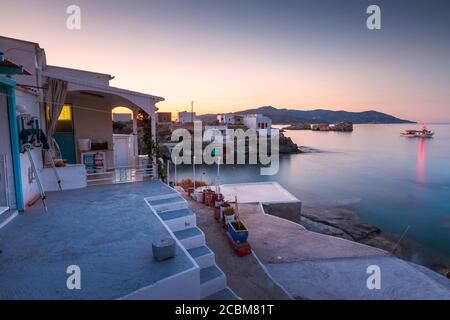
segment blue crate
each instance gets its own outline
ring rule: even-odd
[[[233,240],[237,243],[244,243],[247,241],[248,237],[248,231],[245,225],[241,222],[242,225],[244,225],[245,230],[235,230],[234,226],[233,228],[233,223],[235,222],[230,222],[228,223],[228,227],[227,229],[229,233]]]

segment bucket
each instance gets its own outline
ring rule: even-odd
[[[79,151],[90,151],[91,149],[91,140],[89,139],[78,139],[78,145]]]
[[[202,192],[197,192],[196,195],[196,201],[202,203],[203,201],[204,193]]]

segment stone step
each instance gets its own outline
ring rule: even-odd
[[[196,227],[196,217],[194,213],[189,209],[175,209],[177,210],[166,211],[158,214],[164,222],[173,232],[183,230],[189,228]]]
[[[1,207],[0,205],[0,216],[4,213],[8,211],[9,209],[9,207]]]
[[[0,228],[4,227],[5,226],[15,218],[18,214],[17,210],[9,210],[9,208],[3,207],[1,207],[0,216]],[[5,208],[7,209],[4,209]]]
[[[227,288],[221,290],[215,293],[204,298],[202,299],[205,300],[240,300],[240,299],[231,289],[227,287]]]
[[[147,198],[148,203],[150,204],[157,213],[163,213],[168,211],[172,211],[182,209],[188,208],[188,205],[186,201],[181,197],[177,195],[173,197],[160,199],[152,199]]]
[[[199,266],[200,268],[204,268],[209,267],[215,265],[215,255],[207,246],[203,245],[198,247],[197,247],[187,250],[190,255],[192,256]]]
[[[199,247],[205,244],[205,237],[203,232],[197,227],[193,227],[174,232],[174,234],[185,248],[188,250],[194,248]]]
[[[226,288],[227,284],[226,283],[226,279],[225,275],[218,267],[214,265],[200,270],[200,298],[202,299]]]

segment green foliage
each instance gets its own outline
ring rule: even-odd
[[[235,214],[235,209],[232,207],[226,207],[224,210],[224,215],[229,216],[233,216],[231,215]]]
[[[152,127],[151,120],[148,114],[142,111],[138,114],[142,122],[143,134],[143,141],[146,147],[149,163],[153,163],[154,159],[156,159],[158,176],[163,182],[166,178],[166,173],[163,162],[162,157],[162,153],[160,148],[158,139],[153,140],[151,132],[152,132]]]

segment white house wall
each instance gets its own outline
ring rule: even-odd
[[[31,169],[31,165],[27,154],[20,153],[22,185],[23,195],[25,205],[39,195],[39,191],[36,179],[30,180],[29,177],[29,173]],[[45,119],[43,119],[39,109],[39,100],[38,96],[16,89],[16,106],[23,107],[27,109],[26,113],[32,116],[38,117],[41,128],[45,128]],[[39,175],[41,174],[43,168],[42,153],[42,148],[35,148],[30,151]]]
[[[65,102],[72,104],[74,128],[75,147],[77,160],[77,163],[80,163],[80,155],[78,151],[78,140],[82,139],[103,140],[108,142],[108,149],[113,150],[113,136],[112,113],[112,107],[108,106],[109,102],[102,99],[96,99],[92,97],[79,97],[81,96],[71,97],[69,95]],[[113,167],[113,151],[106,152],[106,163],[107,167]]]
[[[98,73],[94,72],[86,71],[54,66],[47,65],[45,68],[45,71],[50,73],[56,78],[74,79],[78,81],[82,80],[87,82],[92,83],[108,86],[111,76],[107,74]]]
[[[37,67],[38,63],[37,61],[36,54],[39,46],[35,43],[23,41],[2,37],[0,37],[0,51],[4,53],[5,58],[10,59],[16,63],[23,66],[25,70],[26,70],[32,74],[31,76],[15,75],[14,78],[18,84],[22,84],[34,86],[37,86]]]

